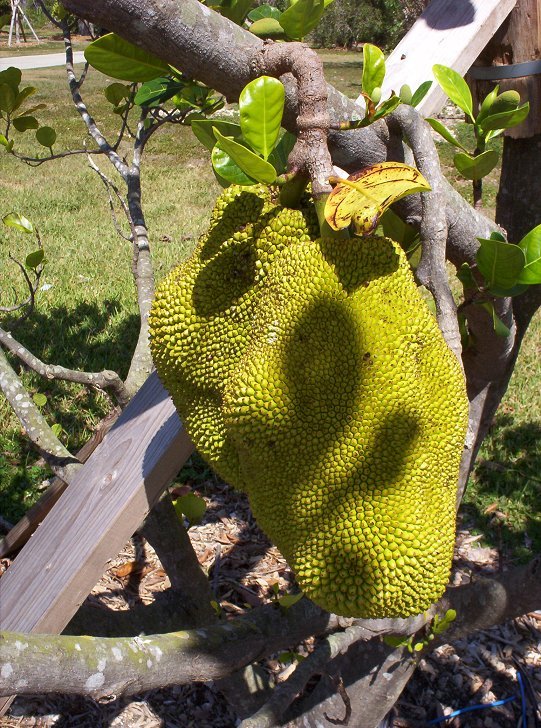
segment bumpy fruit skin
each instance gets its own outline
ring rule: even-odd
[[[248,492],[254,516],[291,565],[305,594],[325,609],[346,616],[369,617],[405,616],[422,612],[442,595],[448,580],[454,541],[456,482],[467,422],[468,405],[460,366],[445,344],[435,321],[418,292],[402,250],[386,237],[318,240],[317,220],[308,205],[304,212],[279,207],[272,189],[259,187],[228,189],[218,200],[209,229],[190,259],[171,273],[158,290],[151,314],[151,347],[157,370],[175,403],[198,450],[228,482]]]

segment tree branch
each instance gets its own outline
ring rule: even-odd
[[[256,609],[239,618],[197,629],[139,638],[98,638],[2,633],[0,643],[0,695],[11,695],[14,690],[22,694],[45,692],[79,693],[97,697],[109,694],[130,694],[168,685],[221,678],[256,660],[297,643],[311,635],[325,634],[346,627],[359,627],[355,635],[364,640],[385,634],[409,634],[427,621],[427,615],[401,620],[347,620],[328,614],[305,598],[288,610],[281,610],[272,604]],[[494,579],[483,579],[461,587],[449,588],[441,601],[431,612],[443,613],[451,607],[457,612],[457,619],[445,636],[446,641],[466,634],[476,629],[484,629],[538,608],[541,603],[541,557],[536,557],[529,565],[515,568]]]
[[[11,334],[0,327],[0,343],[20,360],[26,366],[47,380],[59,380],[68,381],[88,386],[95,387],[104,391],[111,391],[120,407],[124,407],[128,402],[130,397],[120,377],[116,372],[109,370],[93,373],[69,369],[59,365],[49,365],[44,363],[13,338]]]
[[[54,434],[33,400],[10,365],[1,346],[0,349],[0,387],[16,415],[24,428],[29,439],[44,458],[55,474],[67,483],[80,464],[62,444]]]

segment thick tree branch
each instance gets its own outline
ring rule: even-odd
[[[239,618],[200,629],[139,638],[95,638],[2,633],[0,655],[0,694],[49,692],[78,693],[96,696],[137,692],[167,685],[221,678],[256,660],[297,643],[313,634],[324,634],[343,627],[359,627],[358,637],[364,640],[389,633],[410,634],[427,621],[425,615],[405,620],[345,620],[324,612],[305,598],[285,612],[269,604]],[[483,579],[464,586],[449,589],[434,610],[442,614],[449,608],[455,609],[458,618],[445,636],[446,640],[462,636],[476,629],[484,629],[538,608],[541,604],[541,556],[526,566],[517,567],[495,579]]]
[[[0,343],[13,354],[27,367],[46,379],[68,381],[88,386],[95,387],[104,391],[111,391],[120,407],[124,407],[128,402],[130,397],[120,377],[116,372],[109,370],[95,373],[69,369],[59,365],[50,365],[44,363],[13,338],[10,333],[0,328]]]

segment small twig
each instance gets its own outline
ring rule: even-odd
[[[127,205],[118,188],[100,169],[96,163],[89,156],[88,160],[89,166],[97,173],[104,184],[108,195],[110,209],[113,225],[120,237],[129,242],[133,241],[135,234],[133,223],[131,219]],[[113,191],[122,208],[131,229],[131,236],[125,235],[121,228],[117,218],[112,195],[111,190]]]
[[[332,718],[326,713],[324,713],[324,717],[331,723],[335,725],[348,725],[351,718],[352,710],[351,701],[344,685],[342,677],[338,677],[337,692],[343,700],[346,711],[343,719]]]
[[[22,155],[14,151],[11,152],[12,155],[21,161],[25,162],[29,166],[34,167],[38,167],[43,163],[75,155],[86,154],[91,154],[100,155],[106,152],[102,149],[91,150],[83,149],[79,149],[75,150],[69,150],[62,152],[50,154],[48,157],[31,157],[24,155]]]
[[[0,343],[20,360],[26,366],[41,376],[47,379],[69,381],[88,386],[95,387],[104,391],[111,391],[119,405],[123,408],[128,402],[130,397],[122,380],[116,372],[108,370],[96,373],[73,370],[57,365],[47,365],[39,359],[13,338],[11,334],[0,327]]]
[[[9,258],[19,267],[27,285],[29,292],[28,297],[23,301],[12,306],[0,307],[0,312],[7,313],[13,313],[27,307],[27,311],[18,319],[12,323],[12,326],[19,325],[28,318],[34,309],[35,303],[35,297],[39,284],[43,270],[43,266],[41,265],[34,269],[35,280],[32,282],[24,265],[10,253]],[[39,248],[42,249],[41,241],[38,234],[38,240]]]

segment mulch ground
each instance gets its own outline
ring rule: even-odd
[[[541,613],[532,613],[493,629],[475,633],[471,638],[444,645],[419,659],[416,672],[385,724],[386,728],[419,728],[455,710],[491,703],[515,696],[514,700],[498,706],[466,712],[438,724],[450,728],[516,728],[521,725],[521,702],[517,674],[518,670],[534,692],[537,702],[541,701]],[[245,497],[214,479],[201,491],[208,505],[204,521],[188,531],[202,567],[209,573],[213,590],[224,612],[232,616],[271,600],[277,583],[280,594],[295,590],[294,578],[281,554],[266,539],[251,516]],[[96,701],[82,696],[48,695],[17,698],[0,724],[4,728],[37,726],[63,728],[146,728],[163,727],[231,728],[239,722],[222,695],[212,683],[175,687],[134,696]],[[106,571],[88,599],[95,604],[121,610],[142,602],[151,603],[157,591],[168,589],[169,581],[153,550],[140,535],[135,535],[119,555],[108,563]],[[496,549],[479,546],[480,536],[471,536],[465,524],[460,524],[458,534],[453,582],[458,585],[479,575],[496,573],[508,565]],[[281,663],[276,656],[262,664],[276,682],[286,678],[294,668],[292,664]],[[297,652],[307,653],[310,644],[295,647]],[[528,727],[534,726],[533,710],[530,706]]]

